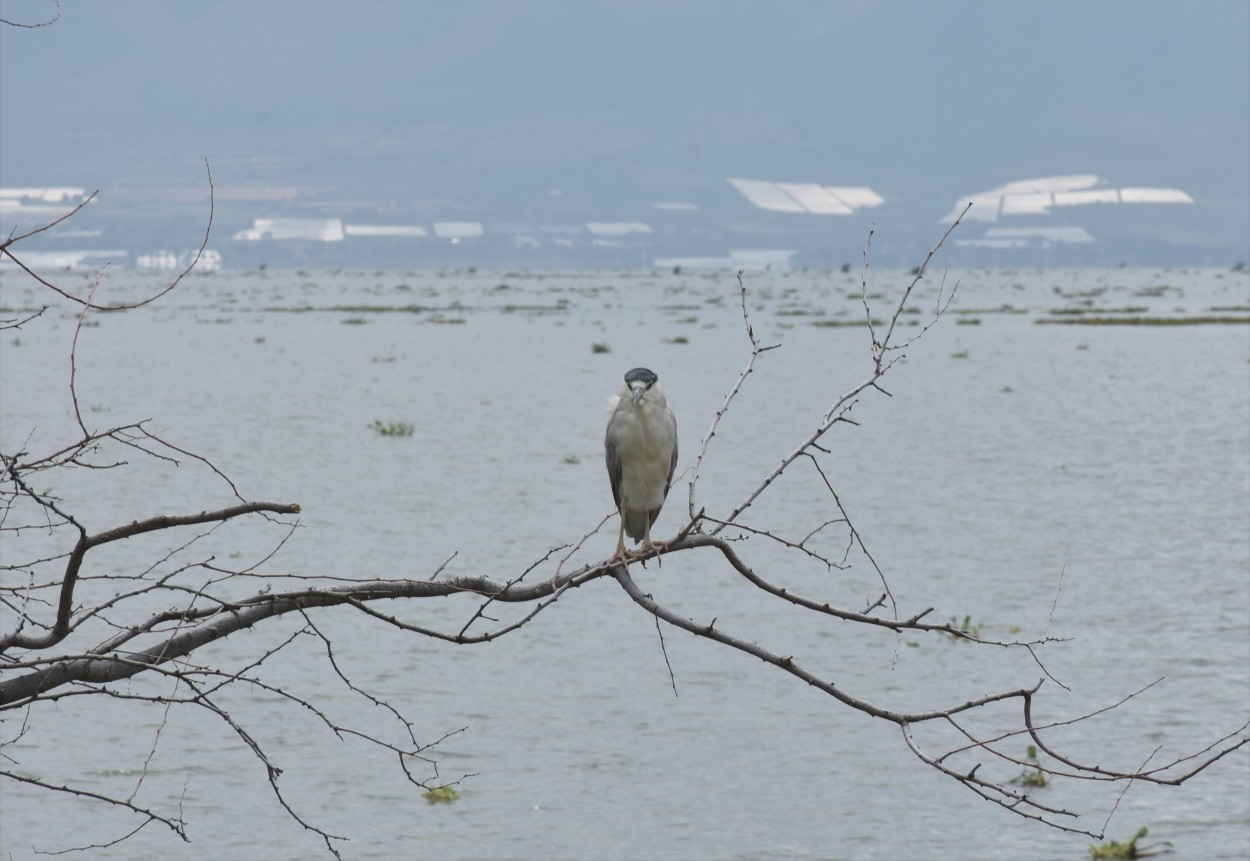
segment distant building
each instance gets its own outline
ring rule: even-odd
[[[458,243],[464,239],[480,237],[484,235],[483,225],[479,222],[454,221],[456,222],[434,222],[435,236],[441,239],[447,239],[454,244]]]
[[[772,211],[826,215],[851,215],[856,209],[879,206],[886,201],[871,188],[825,186],[815,183],[778,182],[731,178],[727,181],[755,206],[761,209]]]
[[[87,194],[86,189],[74,187],[6,187],[0,189],[0,219],[6,236],[19,220],[25,221],[22,227],[33,226],[36,221],[47,222],[64,215],[83,202]]]
[[[135,260],[135,268],[142,269],[171,270],[185,270],[194,266],[192,271],[203,272],[219,271],[222,267],[222,255],[217,250],[205,249],[201,252],[190,250],[177,254],[167,251],[160,251],[138,255]]]
[[[1046,177],[1014,181],[990,190],[960,197],[951,211],[939,223],[951,223],[966,210],[963,227],[953,243],[958,247],[973,249],[1028,249],[1050,252],[1060,247],[1086,246],[1096,251],[1102,251],[1106,235],[1132,217],[1120,212],[1125,204],[1194,204],[1191,196],[1178,189],[1162,188],[1110,187],[1104,179],[1091,174]],[[1003,225],[985,228],[978,237],[976,223]]]
[[[101,249],[77,250],[41,251],[26,251],[19,254],[24,265],[34,270],[54,270],[93,269],[109,264],[119,265],[129,254],[124,250]],[[0,267],[8,268],[17,266],[6,256],[0,257]]]
[[[1166,188],[1108,188],[1104,180],[1094,175],[1072,175],[1015,181],[991,190],[958,198],[953,209],[939,222],[950,223],[971,204],[965,220],[994,222],[1001,217],[1050,214],[1052,207],[1078,206],[1096,204],[1170,203],[1193,204],[1193,198],[1182,190]]]
[[[281,241],[298,240],[328,242],[338,242],[344,240],[345,232],[341,218],[315,218],[281,217],[279,218],[255,218],[251,228],[236,232],[231,238],[240,241],[259,241],[268,240]]]
[[[172,270],[178,267],[178,255],[167,251],[158,251],[151,253],[138,255],[135,260],[135,267],[141,269],[149,269]]]

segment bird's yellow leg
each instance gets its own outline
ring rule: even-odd
[[[658,558],[660,554],[668,549],[668,544],[664,542],[658,542],[653,540],[650,535],[650,521],[648,520],[644,533],[644,544],[641,552],[645,552],[649,550],[654,552]]]
[[[618,511],[620,515],[620,523],[618,531],[618,543],[616,551],[609,561],[627,560],[630,552],[626,549],[624,541],[624,518],[623,513]]]

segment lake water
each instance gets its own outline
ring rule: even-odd
[[[829,436],[826,469],[906,615],[931,606],[933,620],[968,617],[988,639],[1071,637],[1041,650],[1048,669],[1072,691],[1046,683],[1042,719],[1074,717],[1165,678],[1134,702],[1055,738],[1099,765],[1130,770],[1161,744],[1156,762],[1202,748],[1250,718],[1250,325],[1040,325],[1049,318],[1250,316],[1250,275],[1223,270],[964,271],[954,307],[885,379],[891,398],[871,392]],[[678,418],[683,470],[749,354],[735,277],[727,273],[222,272],[192,277],[153,306],[122,314],[92,314],[79,337],[77,390],[85,421],[95,429],[147,418],[166,440],[210,458],[248,498],[301,503],[300,528],[270,560],[286,529],[258,521],[227,524],[161,568],[202,561],[257,570],[278,589],[285,574],[353,579],[425,577],[454,554],[445,573],[514,578],[554,547],[580,541],[612,508],[601,452],[607,401],[632,366],[656,369]],[[567,593],[524,628],[486,646],[454,646],[394,630],[344,608],[310,614],[355,682],[409,715],[423,744],[463,729],[428,752],[443,780],[467,775],[456,803],[429,805],[400,775],[394,755],[333,734],[308,710],[238,686],[221,700],[285,771],[279,783],[301,816],[349,838],[345,859],[1084,859],[1092,841],[1018,819],[921,764],[892,725],[852,711],[770,666],[676,630],[664,631],[671,681],[654,622],[607,579]],[[804,614],[750,587],[707,552],[683,552],[635,576],[662,604],[788,655],[858,696],[891,707],[922,710],[1036,682],[1041,673],[1025,652],[957,643],[942,635],[904,637]],[[810,430],[833,399],[869,374],[868,342],[861,318],[858,273],[748,273],[749,304],[760,341],[784,345],[762,356],[703,461],[696,505],[724,515]],[[188,819],[190,845],[156,825],[94,858],[303,860],[325,852],[274,800],[259,762],[218,719],[187,709],[171,713],[136,801]],[[5,751],[22,773],[128,795],[151,749],[161,710],[95,696],[70,698],[32,712],[28,733]],[[1250,857],[1250,754],[1244,749],[1180,788],[1133,786],[1120,803],[1107,835],[1124,841],[1143,824],[1184,858],[1225,861]],[[0,342],[1,450],[51,451],[74,438],[67,357],[77,311],[59,299],[44,316]],[[55,490],[90,529],[232,504],[230,488],[194,460],[176,468],[131,456],[128,468],[65,474]],[[118,838],[139,822],[103,806],[0,785],[0,855],[15,857]],[[332,677],[321,641],[305,636],[263,666],[258,675],[322,706],[331,718],[403,743],[403,728]],[[854,610],[877,598],[881,583],[862,555],[844,572],[780,553],[756,537],[738,549],[765,577]],[[797,539],[830,515],[829,498],[812,469],[796,469],[752,507],[751,522]],[[197,656],[236,669],[300,628],[290,618],[235,635]],[[1103,788],[1063,781],[1040,791],[1042,800],[1085,813],[1076,826],[1098,831],[1117,797]],[[130,571],[158,560],[179,542],[152,535],[100,549],[93,572]],[[379,606],[411,623],[459,629],[478,602],[453,598]],[[118,270],[104,277],[97,302],[125,302],[158,287],[152,277]],[[36,309],[53,298],[10,269],[0,276],[0,306]],[[687,518],[688,473],[676,480],[655,536],[671,536]],[[902,272],[869,272],[874,307],[881,315],[909,279]],[[606,558],[617,537],[611,520],[565,566]],[[373,422],[412,424],[411,436],[380,436]],[[136,679],[119,690],[169,692],[165,681]],[[25,715],[4,714],[0,736],[12,739]],[[84,293],[93,279],[65,274],[58,284]],[[84,585],[84,597],[118,590],[105,579]],[[928,278],[918,306],[931,307],[937,278]],[[507,620],[526,608],[495,608]]]

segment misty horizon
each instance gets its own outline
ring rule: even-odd
[[[59,21],[40,29],[0,28],[0,217],[5,231],[29,229],[56,208],[14,191],[68,188],[101,194],[63,230],[30,243],[28,254],[94,249],[125,251],[126,261],[197,246],[207,215],[206,163],[211,164],[216,208],[210,246],[227,265],[558,265],[655,266],[674,260],[726,262],[766,253],[781,266],[835,266],[856,258],[875,223],[882,262],[903,265],[932,245],[962,203],[975,203],[950,250],[967,265],[1230,265],[1250,258],[1250,9],[1246,4],[856,3],[819,4],[303,3],[93,4],[64,0]],[[3,0],[1,18],[32,23],[56,15],[52,2]]]

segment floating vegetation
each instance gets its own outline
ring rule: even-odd
[[[981,320],[978,318],[957,318],[956,323],[959,325],[981,325]]]
[[[1146,847],[1137,847],[1137,841],[1148,834],[1148,828],[1143,825],[1129,841],[1122,843],[1114,840],[1095,846],[1089,847],[1090,856],[1097,861],[1128,861],[1160,854],[1159,852],[1149,851],[1159,846],[1172,847],[1171,843],[1166,841]]]
[[[982,627],[982,623],[973,623],[969,614],[965,614],[961,623],[956,616],[949,617],[947,635],[954,640],[960,640],[965,639],[965,636],[975,638],[979,637]]]
[[[951,354],[949,358],[958,359],[966,359],[969,357],[969,353],[966,349],[961,351],[958,351]]]
[[[341,320],[342,325],[364,325],[367,321],[361,317],[351,317]]]
[[[842,318],[840,319],[829,319],[813,320],[810,325],[817,327],[834,328],[861,328],[865,322],[859,318]],[[883,325],[883,321],[876,319],[872,319],[872,326],[879,326]]]
[[[394,313],[426,313],[437,309],[419,305],[410,304],[401,306],[395,305],[360,305],[334,306],[326,310],[337,312],[359,314]]]
[[[956,316],[963,315],[1016,314],[1026,314],[1030,312],[1025,308],[1020,308],[1010,304],[1005,304],[995,308],[984,307],[980,308],[961,308],[957,309],[953,308],[945,312]],[[915,309],[915,313],[920,313],[920,309]]]
[[[1052,309],[1048,313],[1052,315],[1083,315],[1096,313],[1101,314],[1141,314],[1149,312],[1150,308],[1143,306],[1133,306],[1121,308],[1104,308],[1094,309],[1091,304],[1085,307],[1075,308],[1070,307],[1066,308]]]
[[[425,313],[446,310],[435,307],[409,304],[407,305],[339,305],[320,307],[308,305],[302,305],[293,307],[285,306],[268,306],[257,309],[262,313],[298,313],[319,312],[342,313],[357,315],[366,314],[395,313]]]
[[[1016,784],[1039,788],[1047,785],[1049,780],[1041,766],[1037,756],[1037,749],[1035,745],[1030,744],[1027,748],[1025,760],[1027,764],[1025,770],[1018,776],[1010,781]]]
[[[563,458],[563,463],[567,465],[577,465],[581,463],[581,458],[575,454],[566,454]]]
[[[592,354],[605,354],[610,352],[610,346],[605,342],[596,342],[591,345]]]
[[[684,345],[689,343],[688,337],[679,335],[665,341],[665,343],[680,345]]]
[[[385,423],[379,420],[376,420],[369,426],[382,436],[391,437],[411,437],[415,431],[415,425],[404,422],[389,422]]]
[[[1239,325],[1250,324],[1250,316],[1222,315],[1197,315],[1196,316],[1162,317],[1127,316],[1123,317],[1089,316],[1078,316],[1059,318],[1054,317],[1040,318],[1034,321],[1037,324],[1080,325],[1112,325],[1157,326],[1218,325]]]
[[[1076,290],[1072,291],[1065,291],[1059,287],[1053,287],[1053,294],[1064,296],[1070,298],[1095,298],[1104,295],[1109,287],[1101,286],[1085,291]]]
[[[430,804],[439,803],[450,803],[456,801],[461,797],[461,793],[453,787],[449,786],[444,786],[427,791],[423,796]]]
[[[567,299],[554,305],[536,305],[508,304],[504,305],[499,309],[504,313],[509,314],[521,312],[532,314],[544,314],[563,313],[569,311]]]

